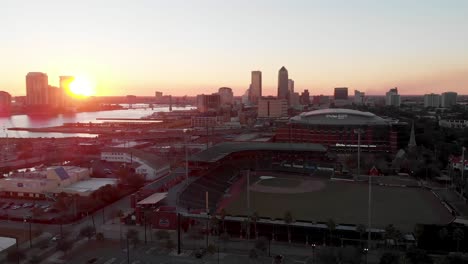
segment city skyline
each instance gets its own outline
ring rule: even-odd
[[[24,6],[14,2],[6,3],[0,11],[0,26],[3,30],[0,69],[2,73],[0,88],[15,96],[26,95],[25,74],[36,71],[48,74],[51,86],[59,86],[58,77],[63,75],[86,76],[95,86],[97,96],[133,94],[151,96],[158,90],[166,94],[195,96],[200,89],[214,91],[221,87],[231,87],[236,96],[242,95],[251,83],[251,71],[258,70],[262,72],[262,95],[277,95],[277,69],[284,65],[294,79],[296,91],[309,90],[311,94],[332,95],[334,87],[347,87],[364,92],[368,95],[384,95],[391,87],[397,87],[401,95],[452,92],[468,95],[468,37],[461,32],[468,32],[468,3],[461,1],[440,2],[426,1],[379,3],[364,1],[355,4],[341,3],[337,9],[332,3],[300,1],[289,3],[270,1],[239,1],[235,3],[219,3],[214,1],[192,2],[175,2],[145,1],[133,3],[103,1],[90,5],[88,1],[69,3],[49,0]],[[289,12],[283,20],[277,17],[285,10]],[[276,41],[279,34],[288,37]]]

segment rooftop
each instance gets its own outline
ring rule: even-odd
[[[149,166],[156,166],[156,168],[160,168],[165,166],[169,163],[165,160],[160,158],[155,155],[148,152],[143,151],[139,149],[132,148],[114,147],[107,147],[102,150],[102,152],[111,152],[128,153],[142,160]]]
[[[278,143],[250,142],[224,142],[226,143],[221,143],[214,146],[201,152],[195,154],[190,157],[189,156],[189,160],[195,162],[214,162],[218,161],[231,154],[236,152],[247,151],[301,151],[305,152],[309,151],[320,152],[326,152],[327,149],[322,145],[318,144],[304,143]]]
[[[117,183],[117,179],[105,178],[90,178],[90,179],[77,182],[66,187],[56,189],[56,192],[79,193],[77,194],[89,194],[96,190],[97,190],[102,187],[108,185],[116,185]]]
[[[328,109],[323,109],[307,112],[302,113],[290,119],[289,122],[295,124],[301,124],[324,125],[390,125],[389,121],[369,112],[365,112],[354,110],[349,109],[333,108],[326,108]]]

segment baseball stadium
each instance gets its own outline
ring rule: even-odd
[[[191,210],[208,208],[211,213],[219,212],[223,209],[229,216],[243,218],[255,212],[261,219],[282,221],[286,212],[290,212],[295,222],[315,224],[325,223],[331,219],[340,226],[356,226],[360,224],[368,225],[368,215],[369,183],[366,176],[360,180],[341,178],[334,174],[337,161],[328,155],[328,149],[322,145],[309,143],[287,143],[229,142],[216,145],[189,158],[190,175],[199,175],[184,189],[179,198],[179,206]],[[432,191],[422,187],[414,179],[402,177],[372,176],[371,185],[371,227],[375,229],[383,229],[390,224],[405,232],[411,232],[416,224],[433,224],[442,225],[450,223],[453,219],[450,207],[442,202]]]

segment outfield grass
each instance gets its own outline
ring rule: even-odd
[[[318,222],[324,222],[332,218],[336,223],[347,224],[367,224],[368,192],[368,185],[364,183],[333,181],[325,180],[326,187],[321,190],[314,192],[291,194],[264,193],[251,191],[251,207],[262,217],[281,219],[286,211],[291,211],[294,219]],[[452,220],[451,214],[430,191],[420,188],[373,186],[372,191],[372,226],[382,228],[389,224],[393,224],[404,231],[412,231],[416,223],[427,224],[446,224]],[[226,207],[227,213],[233,215],[245,215],[246,198],[245,190]]]

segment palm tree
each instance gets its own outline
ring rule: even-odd
[[[362,247],[363,236],[367,231],[366,226],[362,224],[358,224],[360,225],[357,225],[356,230],[359,234],[359,236],[361,247]]]
[[[462,230],[463,229],[457,228],[453,231],[453,239],[456,241],[457,245],[457,252],[459,252],[460,242],[460,241],[464,239],[464,231]]]
[[[284,222],[285,222],[287,226],[288,238],[288,242],[291,243],[291,238],[290,225],[293,221],[293,219],[292,215],[290,211],[286,211],[284,215]]]
[[[333,219],[329,219],[326,224],[328,228],[329,234],[329,241],[331,245],[332,239],[332,235],[336,228],[336,224]]]
[[[255,233],[255,238],[258,239],[258,235],[257,224],[259,217],[257,212],[254,212],[251,217],[251,219],[254,225]]]

